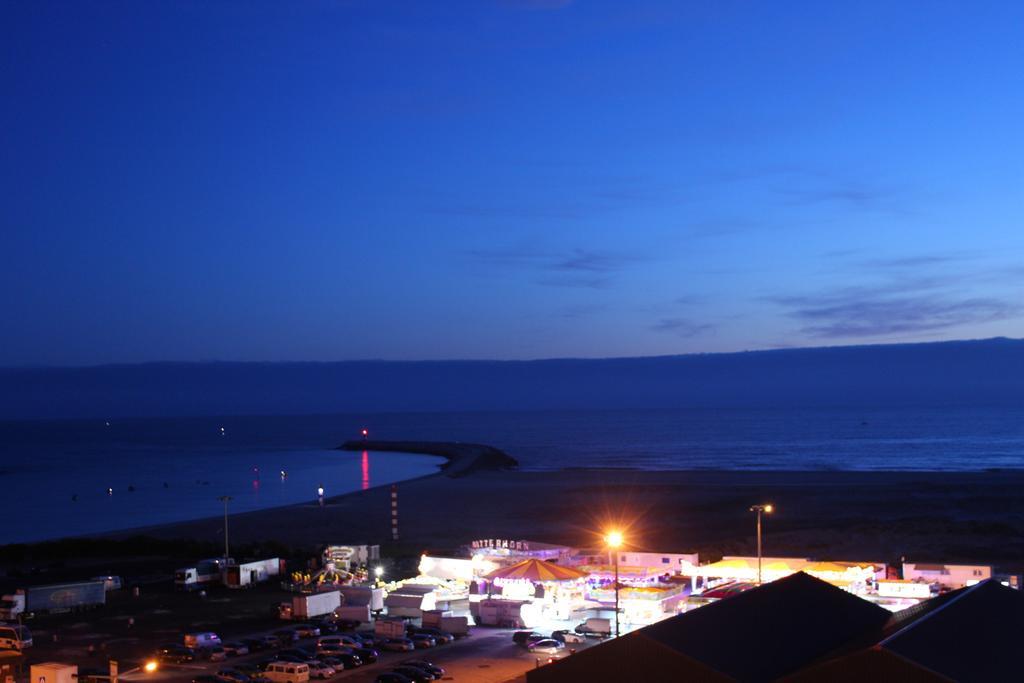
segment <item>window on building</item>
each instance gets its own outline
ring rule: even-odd
[[[670,558],[666,557],[662,557],[661,560],[662,564],[669,564],[671,563]]]

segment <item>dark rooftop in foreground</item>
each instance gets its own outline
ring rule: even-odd
[[[630,633],[527,673],[529,683],[669,680],[749,682],[783,680],[792,683],[819,681],[859,683],[866,680],[897,681],[904,683],[980,682],[1022,680],[1022,659],[1018,641],[1024,630],[1024,595],[993,580],[951,592],[895,614],[806,574],[799,573]]]
[[[805,573],[798,573],[696,610],[663,621],[528,673],[528,682],[653,680],[665,676],[665,680],[768,681],[799,669],[860,636],[881,630],[890,617],[890,612]]]

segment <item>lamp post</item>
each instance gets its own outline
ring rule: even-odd
[[[232,499],[232,497],[225,495],[218,498],[224,505],[224,532],[225,550],[224,554],[225,562],[229,557],[229,546],[228,523],[228,504]]]
[[[623,542],[623,536],[621,532],[617,531],[612,531],[607,534],[605,541],[607,545],[614,556],[613,564],[614,568],[614,584],[615,606],[615,637],[619,637],[619,555],[618,550],[621,546]]]
[[[757,554],[757,582],[759,586],[762,582],[762,514],[771,514],[774,508],[772,504],[758,504],[750,507],[750,511],[756,513],[756,532]]]

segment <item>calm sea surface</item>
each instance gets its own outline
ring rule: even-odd
[[[217,496],[231,495],[230,510],[236,512],[314,500],[320,484],[331,495],[433,473],[441,459],[407,454],[342,452],[332,448],[367,427],[372,438],[476,441],[497,446],[518,459],[524,469],[543,470],[579,467],[628,467],[645,469],[976,470],[1024,467],[1024,407],[1017,409],[840,410],[670,411],[455,413],[247,417],[65,421],[0,422],[0,472],[8,521],[0,532],[0,544],[117,529],[216,515],[223,511]]]

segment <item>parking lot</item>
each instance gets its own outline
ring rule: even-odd
[[[224,642],[259,637],[293,625],[273,617],[270,606],[288,595],[281,590],[266,586],[246,591],[214,590],[206,599],[160,587],[145,590],[137,599],[126,595],[114,596],[104,609],[82,615],[56,615],[32,622],[36,645],[27,652],[29,662],[60,661],[78,664],[83,673],[89,670],[104,671],[108,658],[118,660],[123,680],[169,683],[190,682],[198,676],[215,674],[220,669],[249,666],[272,658],[282,647],[230,658],[220,662],[200,661],[177,664],[162,664],[156,672],[130,671],[152,657],[161,644],[181,644],[185,632],[216,631]],[[515,679],[548,658],[548,654],[538,657],[512,642],[512,630],[473,626],[471,634],[452,643],[410,652],[389,652],[379,648],[379,662],[336,673],[331,679],[365,683],[405,661],[416,659],[429,661],[446,669],[443,679],[476,683],[498,683]],[[304,638],[290,646],[315,651],[317,638]],[[576,649],[589,646],[591,642],[569,645]]]

